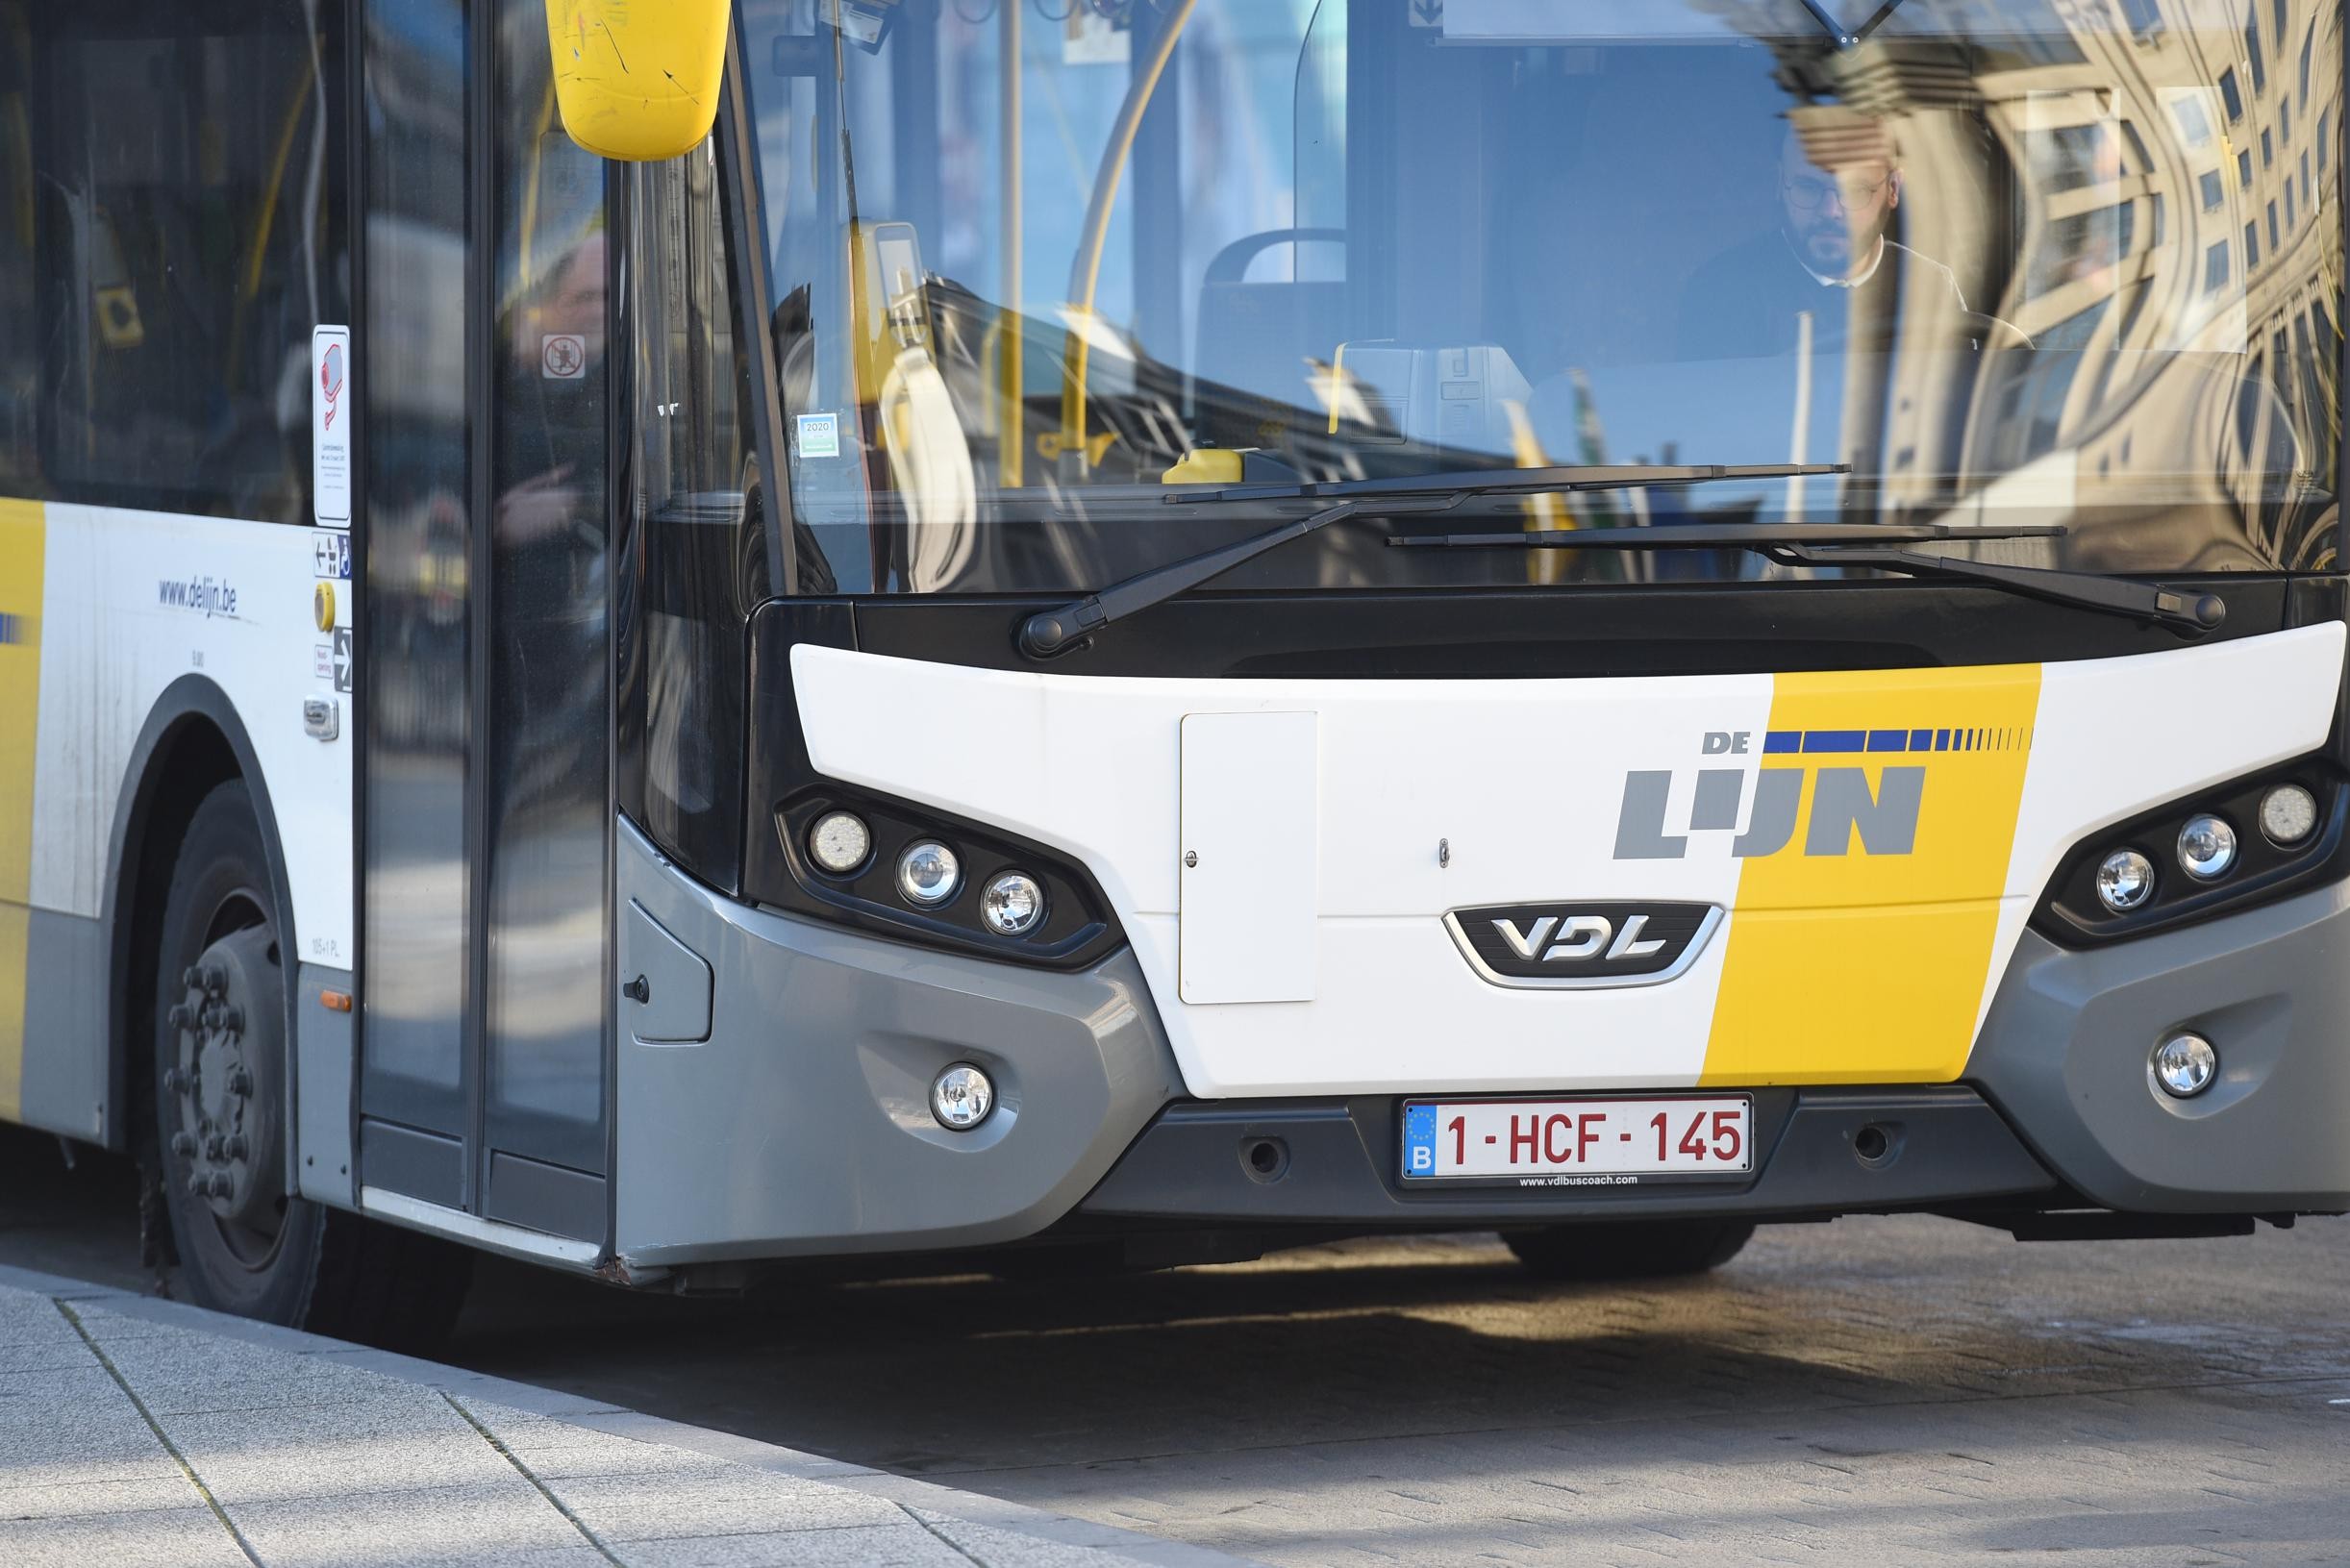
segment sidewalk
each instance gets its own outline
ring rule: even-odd
[[[492,1378],[93,1285],[0,1266],[0,1562],[11,1568],[253,1565],[510,1564],[519,1568],[1236,1568],[1238,1559]]]

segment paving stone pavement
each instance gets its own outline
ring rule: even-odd
[[[2003,1234],[1922,1217],[1765,1231],[1745,1257],[1710,1280],[1563,1291],[1481,1268],[1476,1238],[1359,1245],[1291,1258],[1278,1322],[1235,1320],[1202,1290],[1188,1306],[1184,1351],[1229,1384],[1262,1389],[1267,1413],[1249,1424],[1140,1417],[1081,1461],[1045,1440],[1012,1440],[923,1470],[961,1485],[1299,1568],[1549,1568],[1550,1564],[2063,1564],[2062,1568],[2350,1563],[2350,1221],[2308,1221],[2292,1232],[2210,1241],[2020,1246]],[[1152,1337],[1145,1326],[1094,1320],[1060,1354],[1060,1373],[1081,1387],[1084,1356],[1119,1359],[1119,1342]],[[1385,1257],[1410,1283],[1363,1291],[1366,1263]],[[1060,1409],[1031,1412],[1027,1430],[1049,1433],[1066,1418]],[[1131,1343],[1123,1357],[1138,1386],[1151,1385]],[[997,1333],[1056,1335],[1051,1322]],[[1412,1252],[1454,1262],[1414,1269]]]
[[[645,1416],[622,1408],[93,1286],[0,1268],[0,1563],[9,1568],[371,1568],[388,1563],[522,1568],[1232,1568],[1238,1559]]]

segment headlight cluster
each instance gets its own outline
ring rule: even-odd
[[[785,805],[776,811],[776,829],[796,884],[833,916],[862,916],[861,925],[889,927],[922,939],[1043,961],[1090,959],[1112,929],[1100,898],[1080,871],[1050,855],[981,829],[932,818],[897,802],[842,799],[829,794]]]
[[[2199,917],[2303,884],[2324,871],[2341,848],[2344,785],[2313,762],[2213,791],[2207,798],[2174,805],[2100,835],[2061,872],[2042,915],[2053,935],[2073,939],[2136,934]]]

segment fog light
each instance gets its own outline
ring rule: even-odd
[[[1004,936],[1018,936],[1032,932],[1041,923],[1045,910],[1045,892],[1037,880],[1022,871],[1006,871],[988,881],[981,897],[982,920],[991,932]]]
[[[865,863],[871,849],[871,835],[866,824],[855,814],[847,811],[833,811],[823,815],[813,825],[809,834],[809,853],[822,870],[837,876],[851,873]]]
[[[2193,1098],[2208,1088],[2217,1074],[2217,1053],[2210,1041],[2197,1033],[2182,1033],[2163,1041],[2155,1051],[2152,1059],[2153,1072],[2161,1087],[2174,1098]]]
[[[909,847],[899,859],[896,877],[899,891],[912,904],[932,908],[951,900],[960,886],[960,863],[952,849],[935,840],[922,840]]]
[[[984,1070],[967,1063],[957,1063],[940,1072],[931,1090],[931,1104],[935,1118],[948,1130],[966,1131],[977,1127],[990,1115],[995,1100],[993,1084]]]
[[[2308,837],[2316,823],[2316,802],[2309,790],[2297,784],[2286,784],[2274,787],[2263,797],[2260,809],[2260,820],[2262,831],[2271,841],[2281,846],[2291,846]]]
[[[2124,849],[2110,854],[2099,866],[2096,875],[2096,888],[2100,900],[2110,911],[2120,913],[2134,909],[2144,904],[2151,895],[2155,884],[2155,872],[2151,861],[2139,852]]]
[[[2198,881],[2212,881],[2225,875],[2236,863],[2238,849],[2236,834],[2230,825],[2217,816],[2205,813],[2190,818],[2181,831],[2178,842],[2178,855],[2182,867]]]

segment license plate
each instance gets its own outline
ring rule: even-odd
[[[1406,1180],[1520,1178],[1567,1184],[1628,1184],[1649,1175],[1738,1177],[1752,1171],[1752,1102],[1745,1097],[1416,1102],[1405,1106],[1402,1170]]]

